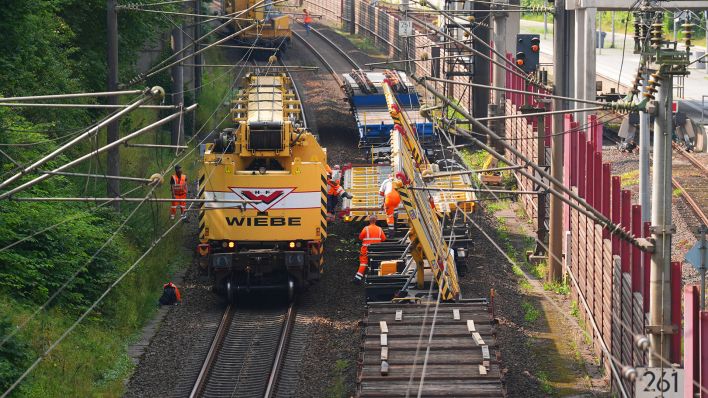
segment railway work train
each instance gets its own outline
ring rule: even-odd
[[[259,0],[224,0],[223,5],[223,13],[227,15],[237,13],[244,10],[250,10],[238,18],[234,19],[232,24],[228,29],[234,32],[243,31],[242,33],[236,36],[235,41],[240,44],[251,46],[262,46],[276,48],[283,50],[289,46],[292,38],[291,23],[290,15],[286,15],[276,7],[273,0],[266,0],[262,2]],[[254,20],[258,22],[253,26],[250,26]]]
[[[225,129],[213,143],[206,146],[199,182],[200,197],[209,200],[199,211],[199,252],[214,281],[215,289],[233,301],[239,293],[284,289],[291,298],[295,291],[318,279],[323,265],[323,244],[326,237],[326,192],[327,160],[326,151],[307,128],[298,94],[290,77],[285,74],[248,74],[233,101],[232,113],[234,128]],[[254,202],[236,205],[218,200],[241,200]]]

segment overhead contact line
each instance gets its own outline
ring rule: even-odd
[[[452,108],[482,131],[524,162],[524,166],[531,168],[542,177],[547,179],[550,183],[545,183],[542,178],[528,172],[523,168],[519,169],[519,173],[533,181],[553,194],[572,208],[577,210],[607,228],[610,233],[622,239],[631,243],[643,251],[651,251],[651,244],[645,238],[638,238],[626,230],[620,225],[614,223],[591,206],[582,198],[564,185],[541,167],[534,163],[514,147],[505,141],[485,125],[472,116],[464,109],[436,90],[423,78],[412,76],[410,77],[436,97]],[[517,165],[511,161],[488,145],[475,137],[466,130],[456,127],[452,129],[460,135],[472,141],[498,159],[510,165]],[[552,188],[551,184],[556,184],[561,192]]]

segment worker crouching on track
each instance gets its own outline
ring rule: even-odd
[[[187,176],[181,172],[181,165],[175,165],[175,174],[171,176],[170,182],[173,200],[171,204],[170,213],[170,219],[174,220],[177,209],[179,206],[181,216],[186,219],[186,201],[184,201],[187,197]]]
[[[368,267],[368,247],[372,244],[380,243],[386,241],[386,236],[382,228],[376,225],[377,219],[376,215],[371,215],[369,218],[369,225],[363,228],[358,238],[362,241],[362,245],[359,258],[360,264],[356,274],[353,280],[354,283],[361,283]]]
[[[352,195],[345,191],[341,185],[341,174],[339,165],[335,165],[328,176],[327,183],[328,187],[327,196],[327,218],[329,222],[333,222],[335,218],[334,214],[339,201],[340,196],[345,198],[352,199]]]
[[[386,220],[388,228],[389,234],[393,234],[395,227],[395,209],[399,206],[401,199],[399,194],[395,188],[400,187],[400,183],[392,173],[380,186],[379,195],[383,197],[382,209],[386,212],[387,218]]]
[[[163,285],[163,293],[159,300],[159,305],[175,305],[181,303],[181,295],[179,290],[173,282],[169,282]]]

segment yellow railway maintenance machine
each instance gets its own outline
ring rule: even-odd
[[[444,301],[456,301],[460,299],[460,288],[458,282],[458,264],[464,264],[471,242],[464,216],[458,212],[474,212],[474,199],[464,195],[459,197],[446,197],[445,187],[467,188],[461,184],[455,184],[448,173],[441,173],[428,162],[408,118],[399,105],[388,83],[384,82],[384,90],[390,114],[395,124],[391,137],[392,155],[392,167],[398,177],[394,184],[398,189],[409,229],[404,237],[396,241],[369,246],[370,267],[366,280],[367,301],[421,301],[429,298],[428,293],[433,283],[438,289],[432,289],[433,295]],[[447,181],[446,185],[435,180]]]
[[[234,33],[246,29],[244,32],[236,37],[235,41],[241,44],[251,46],[260,46],[284,49],[290,46],[292,36],[291,25],[291,19],[289,15],[285,15],[272,0],[266,0],[262,2],[259,0],[224,0],[223,7],[224,14],[228,15],[237,13],[245,10],[249,11],[233,20],[233,22],[229,29]],[[249,26],[255,23],[251,28]]]
[[[214,279],[216,290],[226,295],[229,300],[234,300],[237,294],[256,291],[284,289],[291,298],[295,291],[318,279],[323,265],[323,244],[326,237],[326,151],[305,127],[301,105],[290,77],[284,74],[262,75],[248,74],[233,103],[232,114],[235,128],[225,129],[214,143],[206,146],[199,182],[200,197],[215,201],[204,204],[199,213],[199,252]],[[259,202],[236,205],[217,202],[218,200],[254,200]]]

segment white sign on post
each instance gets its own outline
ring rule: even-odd
[[[413,21],[407,20],[399,20],[399,36],[409,36],[413,35]]]
[[[671,368],[641,368],[636,368],[637,373],[637,377],[635,381],[635,398],[682,398],[684,395],[683,381],[684,377],[684,370]]]

